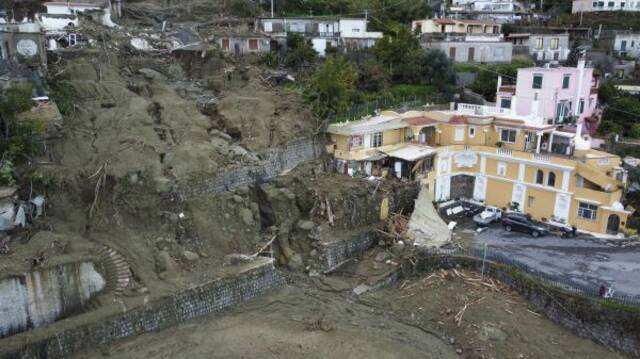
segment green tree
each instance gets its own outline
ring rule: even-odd
[[[315,114],[321,118],[325,118],[332,114],[340,113],[346,111],[352,103],[356,93],[356,84],[358,77],[356,67],[343,57],[329,57],[318,67],[307,81],[304,92],[306,101],[310,104]]]
[[[0,185],[12,185],[15,183],[14,174],[14,165],[17,161],[25,158],[32,154],[36,148],[36,144],[35,140],[42,131],[41,125],[35,123],[18,120],[17,115],[30,109],[32,105],[31,87],[15,87],[0,92],[0,126],[3,132],[0,142]]]
[[[455,70],[452,62],[445,53],[439,50],[432,49],[425,52],[422,59],[422,80],[425,85],[434,85],[441,88],[455,84]]]
[[[420,78],[423,55],[423,51],[416,36],[405,26],[400,26],[394,35],[386,35],[375,44],[373,48],[373,52],[377,58],[385,65],[393,81],[403,83],[416,83],[420,82]]]
[[[480,94],[489,101],[495,101],[498,77],[501,75],[505,78],[515,79],[517,76],[517,70],[521,68],[533,66],[533,62],[529,60],[519,59],[514,59],[511,64],[478,65],[478,69],[477,77],[471,85],[471,89],[475,92]]]
[[[601,124],[598,129],[600,133],[607,134],[616,133],[627,137],[640,138],[640,98],[630,95],[620,94],[607,100],[604,111]]]
[[[389,81],[389,76],[386,70],[382,64],[374,58],[371,58],[358,67],[358,89],[369,92],[375,92],[383,90],[388,87]]]
[[[300,34],[293,32],[287,32],[287,54],[285,58],[284,63],[291,68],[298,69],[315,61],[318,55],[316,51],[313,48],[310,39],[306,39]]]
[[[411,23],[414,19],[422,19],[431,17],[433,11],[426,1],[387,0],[375,0],[370,2],[372,18],[376,20],[370,22],[371,29],[386,32],[391,28],[397,27],[399,25]]]

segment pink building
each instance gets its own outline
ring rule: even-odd
[[[509,109],[519,115],[523,116],[530,115],[542,117],[549,124],[561,124],[569,118],[574,118],[577,124],[584,124],[586,130],[590,133],[595,133],[599,120],[599,113],[596,109],[598,81],[593,77],[593,69],[585,67],[585,61],[579,61],[577,67],[536,67],[519,69],[515,85],[510,85],[500,76],[497,91],[496,106],[503,109]]]

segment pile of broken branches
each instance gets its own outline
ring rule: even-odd
[[[381,229],[379,228],[375,230],[384,235],[387,244],[392,244],[404,239],[408,230],[409,218],[401,213],[393,213],[386,222]]]

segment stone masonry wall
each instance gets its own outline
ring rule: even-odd
[[[343,262],[368,250],[378,240],[374,234],[370,231],[359,234],[357,238],[326,243],[322,243],[322,255],[325,260],[325,269],[330,270]]]
[[[640,310],[595,300],[562,290],[545,284],[541,281],[513,268],[492,262],[485,262],[485,274],[506,284],[525,298],[536,308],[552,321],[569,329],[579,336],[590,339],[596,342],[613,348],[636,358],[640,358]],[[430,271],[441,268],[454,268],[458,265],[473,270],[480,271],[483,263],[479,258],[447,256],[427,256],[420,259],[416,267],[407,263],[403,267],[403,275],[410,275],[416,271]]]
[[[227,170],[215,177],[207,179],[200,183],[190,186],[181,190],[181,194],[185,197],[189,197],[204,193],[219,192],[230,191],[240,187],[257,183],[263,183],[277,176],[283,172],[294,168],[299,164],[320,158],[325,151],[324,142],[321,138],[307,138],[290,142],[283,148],[266,150],[262,155],[264,159],[259,164],[234,168]]]
[[[94,322],[65,329],[58,332],[39,335],[35,332],[29,334],[28,338],[20,334],[0,341],[0,359],[27,359],[46,358],[50,359],[67,358],[72,354],[99,345],[107,344],[116,340],[166,328],[188,320],[208,315],[259,296],[285,284],[285,279],[274,267],[272,261],[265,260],[264,264],[259,265],[232,278],[213,281],[174,295],[168,295],[150,302],[143,307],[135,308],[123,314],[119,314]]]

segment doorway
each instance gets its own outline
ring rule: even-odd
[[[620,220],[619,216],[615,214],[611,214],[608,219],[607,226],[607,234],[610,234],[617,235],[619,230]]]

